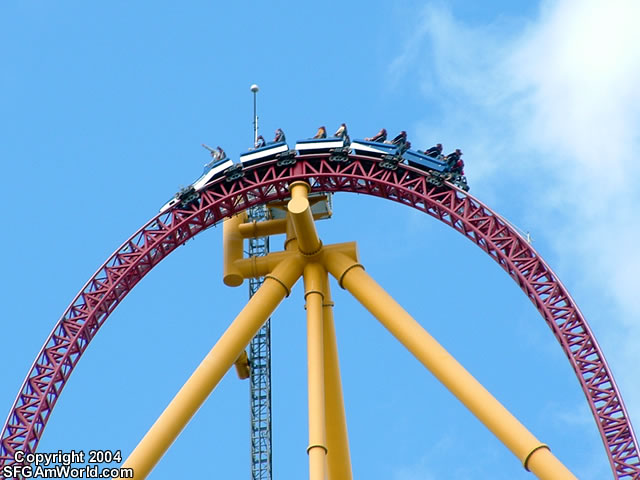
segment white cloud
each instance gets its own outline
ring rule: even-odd
[[[517,211],[516,225],[525,223],[535,237],[554,250],[550,263],[566,281],[591,315],[588,319],[605,344],[620,347],[606,351],[633,417],[640,418],[640,389],[633,366],[640,363],[640,291],[637,276],[640,271],[640,224],[636,206],[640,200],[640,161],[640,31],[636,24],[640,16],[640,4],[637,0],[585,1],[563,0],[543,3],[537,19],[502,19],[480,28],[458,21],[448,9],[430,5],[425,9],[415,32],[391,66],[396,75],[418,77],[421,91],[444,113],[437,118],[427,118],[418,126],[416,143],[428,144],[437,140],[452,148],[463,145],[472,192],[492,206],[504,207],[506,215]]]

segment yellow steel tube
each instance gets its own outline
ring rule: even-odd
[[[302,273],[304,260],[299,257],[289,257],[274,269],[271,275],[267,276],[263,284],[235,319],[154,424],[122,466],[134,468],[135,479],[144,479],[150,472],[215,387],[262,325],[269,317],[283,298],[289,294],[290,290]]]
[[[304,182],[295,182],[290,185],[291,197],[292,197],[287,206],[292,221],[295,229],[300,252],[306,255],[311,255],[317,253],[322,246],[316,230],[308,198],[308,193],[310,188],[308,184]]]
[[[327,447],[328,451],[327,456],[328,478],[334,480],[353,480],[346,419],[339,365],[339,361],[333,314],[333,306],[327,274],[325,271],[323,281],[323,291],[324,295],[323,310],[323,323],[325,383],[326,433]]]
[[[289,250],[282,252],[275,252],[259,257],[252,257],[240,259],[235,261],[233,267],[243,278],[261,277],[272,271],[283,259],[291,255],[295,256],[299,254],[295,245],[295,239],[291,239],[293,240],[288,244]],[[325,251],[340,251],[356,261],[358,257],[356,242],[347,242],[343,243],[335,244],[324,247]]]
[[[251,373],[251,369],[249,364],[248,355],[244,349],[234,363],[235,368],[239,379],[243,380],[249,378]]]
[[[554,479],[567,480],[577,478],[557,459],[546,445],[543,445],[530,452],[524,463],[525,469],[533,473],[540,479]]]
[[[260,222],[256,221],[241,223],[238,227],[240,233],[243,238],[254,238],[274,235],[285,234],[287,230],[287,226],[286,225],[287,221],[284,217],[279,219],[265,220]],[[324,218],[322,214],[318,213],[319,214],[312,214],[313,219],[316,220],[320,218]]]
[[[304,269],[305,296],[307,315],[308,384],[309,434],[309,444],[308,448],[310,480],[325,480],[326,470],[326,457],[327,453],[325,425],[324,357],[323,338],[323,276],[327,274],[321,264],[315,263],[308,263]]]
[[[268,236],[286,233],[286,218],[279,219],[267,220],[258,222],[254,220],[254,221],[247,223],[243,223],[238,226],[239,232],[243,238],[252,238]]]
[[[243,277],[234,264],[235,261],[243,258],[243,239],[239,232],[238,227],[246,218],[246,211],[234,216],[224,221],[223,226],[223,282],[228,286],[236,287],[241,285],[243,281]]]
[[[285,251],[298,251],[298,245],[297,238],[291,215],[288,211],[286,217],[286,236],[284,246]]]
[[[358,265],[340,252],[327,252],[324,258],[326,267],[339,281],[341,286],[346,289],[368,310],[488,428],[516,455],[527,469],[543,480],[576,480],[575,476],[503,406],[432,337],[383,289]]]
[[[261,277],[269,273],[281,262],[286,258],[290,256],[296,256],[300,253],[291,251],[289,252],[276,252],[270,253],[264,256],[254,256],[234,261],[234,269],[244,278],[250,278]]]

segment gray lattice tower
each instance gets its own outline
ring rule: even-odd
[[[272,480],[271,464],[272,456],[271,447],[272,443],[271,424],[271,383],[270,320],[267,321],[252,340],[249,347],[250,379],[251,437],[252,480]],[[249,238],[248,256],[265,256],[269,251],[269,237]],[[263,204],[248,209],[248,221],[262,221],[268,219],[268,210]],[[265,279],[261,278],[250,278],[250,296],[254,295]]]

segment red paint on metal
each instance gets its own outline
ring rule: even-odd
[[[603,441],[616,479],[640,479],[640,460],[635,436],[621,397],[609,368],[590,328],[565,288],[535,250],[497,214],[470,195],[448,184],[440,188],[428,182],[426,173],[401,164],[394,171],[381,168],[377,160],[362,156],[350,156],[347,162],[330,162],[327,155],[299,156],[295,165],[279,166],[273,161],[247,169],[242,178],[230,183],[223,178],[210,185],[195,204],[185,208],[178,206],[152,219],[116,250],[84,286],[53,329],[22,386],[2,432],[0,447],[0,467],[13,463],[14,451],[33,452],[67,379],[92,339],[114,309],[137,283],[161,260],[189,239],[226,217],[254,205],[288,197],[288,183],[294,179],[306,179],[312,186],[312,192],[353,192],[385,198],[413,207],[447,224],[468,238],[494,259],[517,283],[536,307],[553,332],[572,365],[590,406]]]

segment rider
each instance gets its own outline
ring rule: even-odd
[[[464,175],[464,161],[460,158],[452,169],[451,171],[454,173],[457,173],[461,175]]]
[[[424,152],[425,155],[433,157],[437,157],[441,155],[443,149],[442,144],[439,143],[434,146],[430,148],[425,151]]]
[[[410,144],[407,140],[407,135],[406,131],[402,131],[389,142],[384,143],[388,143],[398,146],[398,153],[401,154],[405,152],[410,146]]]
[[[347,127],[345,123],[342,123],[336,132],[335,132],[333,136],[339,138],[348,138]]]
[[[214,161],[217,161],[226,158],[226,154],[223,149],[219,146],[218,145],[215,151],[211,151],[211,156]]]
[[[460,160],[462,155],[462,151],[460,149],[456,149],[455,151],[447,155],[444,160],[447,163],[450,168],[455,166],[459,160]]]
[[[387,132],[385,128],[382,128],[377,134],[372,137],[366,138],[365,137],[365,141],[376,142],[383,142],[386,140],[387,136]]]
[[[285,135],[282,129],[278,128],[275,132],[275,137],[273,143],[284,142],[285,140]]]
[[[266,144],[264,137],[261,135],[257,137],[257,141],[255,143],[255,148],[258,149],[264,147]]]
[[[319,127],[317,132],[313,139],[325,139],[327,136],[326,132],[326,128],[324,126],[320,126],[322,127]]]
[[[392,139],[390,143],[393,144],[397,145],[401,145],[406,142],[407,136],[406,131],[401,131],[397,136]]]

